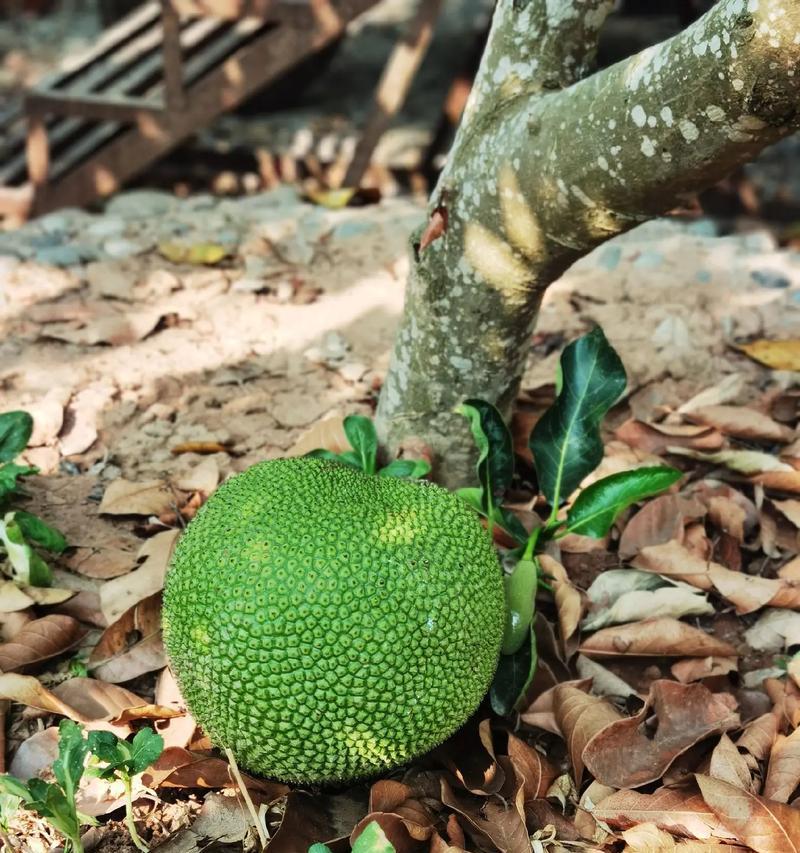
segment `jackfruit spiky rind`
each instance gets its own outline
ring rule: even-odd
[[[286,781],[320,782],[361,778],[403,763],[441,743],[467,720],[486,693],[497,664],[504,623],[504,597],[499,562],[485,530],[460,499],[435,485],[370,476],[336,463],[304,458],[263,462],[225,482],[199,511],[177,545],[165,583],[163,613],[164,644],[174,673],[192,714],[217,746],[230,747],[243,768]]]

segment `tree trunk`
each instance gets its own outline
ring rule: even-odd
[[[486,398],[507,415],[520,383],[540,302],[545,289],[579,258],[604,241],[676,206],[800,126],[800,98],[795,72],[800,70],[800,4],[792,0],[725,0],[677,36],[590,76],[599,31],[613,3],[608,0],[498,0],[485,52],[450,157],[430,200],[428,226],[412,236],[413,261],[403,316],[377,412],[378,430],[391,447],[414,435],[432,446],[439,479],[453,486],[471,478],[472,448],[465,421],[452,410],[466,397]]]

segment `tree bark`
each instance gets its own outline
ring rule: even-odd
[[[679,35],[589,77],[600,28],[613,3],[608,0],[498,0],[485,53],[447,164],[430,199],[428,225],[411,236],[413,260],[403,316],[378,408],[377,423],[382,436],[393,448],[411,435],[423,439],[433,449],[438,479],[452,485],[469,478],[473,449],[464,420],[452,410],[467,397],[486,398],[507,415],[517,392],[530,347],[531,334],[544,290],[578,259],[604,241],[678,205],[800,126],[800,4],[791,0],[724,0]]]

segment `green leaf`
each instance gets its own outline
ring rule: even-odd
[[[567,346],[561,356],[563,384],[556,400],[534,427],[528,443],[533,454],[541,489],[551,506],[556,508],[602,460],[603,448],[599,427],[603,417],[624,391],[626,384],[626,375],[621,361],[599,327]]]
[[[89,751],[88,743],[84,737],[82,728],[72,720],[62,720],[59,726],[59,757],[53,764],[53,772],[67,797],[74,801],[74,797],[84,770],[84,763]]]
[[[20,527],[25,539],[55,553],[61,553],[67,548],[67,541],[61,532],[46,523],[36,515],[24,511],[16,510],[13,517]]]
[[[33,798],[28,786],[19,779],[9,774],[0,774],[0,790],[5,794],[18,798],[23,801],[30,802]]]
[[[431,468],[430,464],[425,460],[396,459],[378,471],[378,476],[400,478],[419,479],[424,477],[430,472]]]
[[[17,478],[38,473],[39,469],[34,466],[21,465],[11,462],[7,462],[4,464],[0,465],[0,497],[18,490]]]
[[[23,797],[4,792],[1,783],[0,786],[0,829],[8,835],[10,819],[16,814],[20,807],[22,802]],[[0,774],[0,784],[4,777]]]
[[[360,463],[360,467],[368,474],[375,474],[377,457],[378,443],[377,434],[372,420],[364,416],[352,415],[344,418],[343,425],[345,434],[350,444],[356,453]]]
[[[121,748],[128,745],[112,732],[95,730],[88,733],[88,750],[99,759],[115,768],[126,761],[130,756],[130,750]]]
[[[14,459],[26,448],[33,429],[33,420],[31,415],[24,411],[13,411],[0,414],[0,462],[6,462]]]
[[[483,489],[479,487],[464,487],[456,490],[456,494],[478,513],[484,517],[490,518],[493,523],[504,530],[521,545],[527,541],[528,534],[522,523],[513,512],[503,507],[493,506],[491,514],[483,505]]]
[[[473,437],[479,451],[477,470],[479,481],[483,491],[483,507],[487,511],[493,506],[500,503],[512,480],[514,468],[513,444],[510,433],[500,414],[495,407],[486,401],[470,398],[460,405],[456,411],[468,419]]]
[[[567,531],[595,538],[601,538],[606,535],[621,512],[638,501],[664,491],[680,479],[683,472],[667,466],[657,466],[640,468],[611,475],[595,482],[580,493],[567,514]]]
[[[352,853],[396,853],[396,849],[387,838],[380,824],[375,821],[371,821],[364,829],[358,837],[352,847]]]
[[[164,746],[163,736],[158,735],[152,728],[146,727],[139,730],[134,737],[131,746],[131,758],[128,769],[132,776],[141,773],[157,760],[163,752]]]
[[[524,643],[514,654],[508,655],[501,654],[498,666],[489,692],[491,707],[497,715],[504,716],[511,713],[528,688],[534,676],[538,657],[537,653],[535,636],[531,627],[529,631],[529,641]]]
[[[538,565],[535,559],[520,559],[511,574],[504,577],[506,604],[506,624],[501,649],[502,654],[511,655],[523,646],[527,637],[534,613],[536,592],[538,584]]]
[[[320,843],[314,843],[308,848],[308,853],[331,853],[330,849],[327,845]]]

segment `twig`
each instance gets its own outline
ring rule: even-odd
[[[231,772],[235,779],[238,788],[246,804],[252,820],[258,834],[262,849],[266,848],[268,840],[261,823],[254,805],[245,785],[232,751],[227,747],[225,747],[225,752],[229,762]]]

